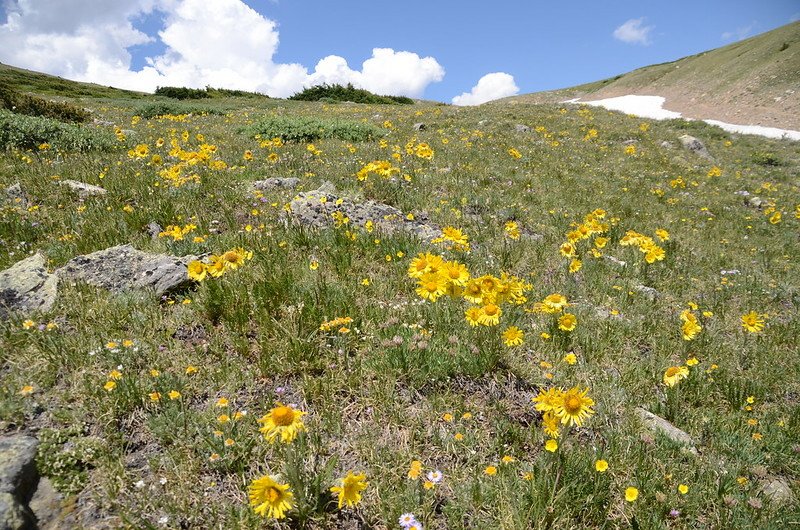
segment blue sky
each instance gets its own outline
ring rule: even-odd
[[[181,54],[187,55],[178,30],[168,46],[157,35],[175,16],[182,2],[190,12],[189,0],[139,0],[140,9],[118,7],[121,2],[76,0],[6,0],[0,19],[0,61],[105,84],[125,83],[133,87],[176,79],[191,84],[218,86],[226,81],[243,86],[257,85],[265,91],[287,91],[298,84],[333,78],[313,74],[318,61],[333,54],[347,62],[347,74],[368,88],[376,86],[388,91],[413,92],[428,99],[450,102],[453,97],[470,90],[485,73],[502,72],[511,75],[520,93],[564,87],[608,77],[645,65],[668,61],[717,47],[775,28],[800,18],[799,0],[667,2],[617,1],[613,2],[451,1],[358,2],[349,0],[204,0],[202,6],[220,2],[221,13],[232,13],[232,5],[242,2],[257,12],[216,29],[230,33],[264,33],[267,26],[259,18],[272,22],[277,43],[266,43],[253,36],[232,43],[224,58],[215,56],[225,45],[218,43],[207,52],[219,67],[213,72],[205,71],[201,55],[181,63]],[[412,86],[381,84],[360,73],[364,61],[370,58],[374,47],[414,53],[419,59],[431,57],[442,71],[410,63],[408,77],[421,76],[420,82]],[[70,41],[51,47],[35,45],[49,31],[59,40],[72,32],[83,39],[87,52]],[[148,76],[119,72],[110,80],[103,75],[111,66],[135,73],[150,65],[147,58],[165,57]],[[59,28],[59,16],[46,23],[32,5],[52,3],[50,9],[63,10],[64,27]],[[250,59],[261,77],[280,77],[283,81],[261,85],[255,75],[245,79]],[[89,25],[106,28],[96,44],[85,45]],[[613,36],[616,29],[631,19],[628,27],[627,42]],[[197,31],[197,40],[215,39],[213,26]],[[236,54],[244,54],[242,72],[230,72]],[[258,65],[260,45],[272,53],[268,63]],[[128,34],[128,27],[152,38],[150,42]],[[384,66],[391,69],[396,56],[389,56]],[[128,57],[113,46],[127,50]],[[10,13],[17,17],[12,25]]]

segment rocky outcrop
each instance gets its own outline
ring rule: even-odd
[[[5,196],[6,202],[13,206],[17,206],[23,208],[27,208],[29,203],[28,197],[27,196],[19,183],[15,183],[5,189]]]
[[[291,202],[290,218],[301,225],[318,228],[332,225],[335,221],[333,216],[337,212],[348,218],[350,223],[355,226],[364,227],[369,220],[374,226],[386,232],[391,233],[399,230],[415,236],[428,242],[440,236],[442,232],[437,226],[409,219],[398,209],[382,203],[371,201],[357,202],[350,198],[338,196],[332,184],[326,182],[318,189],[298,194]]]
[[[683,449],[693,454],[697,454],[697,450],[694,441],[690,435],[676,427],[668,421],[640,407],[638,407],[634,410],[644,426],[656,435],[662,435],[673,442],[682,446]]]
[[[82,199],[93,196],[101,196],[107,194],[107,190],[101,187],[73,180],[63,180],[58,182],[62,185],[69,187],[72,191],[76,192]]]
[[[83,282],[115,292],[119,292],[135,289],[151,289],[159,295],[188,283],[187,264],[198,257],[192,255],[180,257],[142,252],[129,245],[120,245],[86,255],[75,257],[61,268],[55,271],[62,281]]]
[[[53,305],[57,293],[58,277],[48,273],[46,266],[46,258],[41,254],[37,254],[16,263],[16,264],[0,273],[0,316],[12,311],[48,311]]]
[[[252,182],[251,187],[254,189],[262,191],[269,191],[279,189],[287,189],[294,190],[299,184],[299,179],[294,177],[280,178],[275,177]]]

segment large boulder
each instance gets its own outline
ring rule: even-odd
[[[31,529],[36,528],[36,519],[28,505],[36,490],[39,479],[35,461],[38,447],[38,439],[26,436],[15,435],[6,437],[0,437],[0,530],[7,530]]]
[[[707,160],[713,161],[713,157],[712,157],[703,143],[698,139],[689,135],[683,135],[678,138],[684,148]]]
[[[191,255],[180,257],[142,252],[126,244],[95,252],[87,255],[77,256],[55,272],[64,281],[80,281],[115,292],[120,292],[135,289],[152,289],[159,295],[188,283],[187,264],[198,257]]]
[[[48,273],[46,266],[46,258],[41,254],[37,254],[20,261],[0,273],[0,315],[4,315],[11,311],[48,311],[56,300],[58,277]]]
[[[375,227],[389,233],[397,231],[403,231],[427,241],[431,241],[441,235],[441,230],[437,226],[409,219],[398,209],[383,203],[372,201],[357,202],[350,198],[339,196],[331,184],[326,182],[318,189],[298,194],[291,202],[289,217],[302,225],[317,228],[333,225],[335,221],[333,214],[338,212],[347,217],[353,226],[364,227],[369,220]]]

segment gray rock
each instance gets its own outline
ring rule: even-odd
[[[744,204],[749,207],[760,209],[766,205],[768,201],[766,201],[761,198],[757,196],[747,196],[744,200]]]
[[[635,411],[645,427],[653,433],[662,435],[674,442],[682,446],[687,451],[693,454],[697,454],[697,450],[694,441],[690,435],[676,427],[666,420],[638,406]]]
[[[703,158],[711,161],[713,158],[708,151],[703,143],[695,137],[688,135],[681,135],[679,139],[683,147],[688,150]]]
[[[519,133],[527,133],[531,131],[530,127],[522,124],[519,124],[515,125],[515,131]]]
[[[58,277],[47,272],[46,265],[46,258],[40,253],[18,262],[0,273],[0,316],[12,310],[27,311],[46,311],[50,310],[56,298],[58,282]]]
[[[39,530],[56,530],[63,527],[63,522],[60,517],[62,498],[61,494],[57,492],[49,478],[43,477],[39,481],[38,486],[29,504],[30,509],[36,517],[37,525]]]
[[[27,208],[29,202],[27,196],[23,190],[18,182],[6,188],[5,192],[7,201],[14,205],[19,206],[23,208]]]
[[[0,492],[0,530],[33,530],[37,528],[33,514],[10,493]]]
[[[187,271],[187,266],[190,261],[197,260],[196,256],[189,255],[180,257],[142,252],[127,244],[110,248],[74,258],[55,272],[63,281],[80,281],[115,292],[120,292],[135,289],[153,289],[158,296],[190,282]]]
[[[59,181],[60,184],[68,187],[74,191],[77,192],[80,198],[86,198],[92,196],[99,196],[104,195],[108,192],[104,188],[97,186],[73,180],[66,180]]]
[[[760,482],[759,492],[765,497],[769,498],[773,504],[788,504],[792,503],[794,496],[788,481],[782,477],[770,476],[772,477],[764,477]]]
[[[252,188],[263,191],[268,191],[276,189],[295,189],[299,184],[299,178],[287,177],[289,178],[271,178],[252,182]]]
[[[639,143],[638,140],[634,139],[629,139],[622,142],[622,145],[635,145]]]
[[[163,228],[157,223],[153,221],[147,225],[146,229],[151,238],[151,239],[155,240],[159,238],[159,234],[163,231]]]
[[[330,183],[326,182],[319,189],[301,193],[290,202],[291,210],[288,215],[301,225],[317,228],[329,226],[335,222],[332,216],[335,212],[340,212],[349,219],[354,226],[362,227],[370,220],[376,227],[390,233],[400,230],[416,236],[425,241],[429,241],[441,235],[441,230],[434,225],[422,223],[418,220],[408,220],[399,209],[382,203],[372,201],[356,202],[350,198],[338,196]]]
[[[610,255],[604,255],[604,259],[620,267],[626,267],[627,263],[626,262],[615,257]]]
[[[21,529],[36,528],[35,519],[28,505],[35,492],[39,479],[35,461],[39,441],[29,436],[14,435],[0,438],[0,529]]]
[[[674,149],[674,144],[671,142],[664,140],[666,141],[662,141],[660,145],[662,148],[670,150]]]
[[[427,129],[427,125],[425,123],[419,122],[420,123],[416,123],[413,125],[413,129],[416,131],[426,130]]]
[[[659,291],[654,288],[642,285],[633,286],[633,290],[643,295],[651,301],[655,301],[660,295]]]

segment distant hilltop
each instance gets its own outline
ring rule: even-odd
[[[800,130],[800,21],[726,46],[671,62],[648,66],[611,78],[569,88],[515,96],[496,101],[492,104],[543,103],[554,103],[577,98],[586,101],[633,95],[661,96],[665,98],[664,109],[681,113],[685,118],[712,119],[732,123]]]

